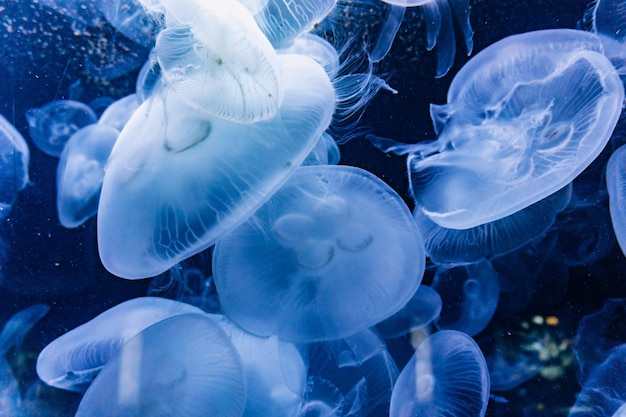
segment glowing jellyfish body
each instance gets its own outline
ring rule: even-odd
[[[461,332],[450,330],[445,330],[435,333],[423,342],[401,372],[391,396],[390,417],[442,416],[468,417],[485,416],[489,395],[489,376],[486,363],[482,353],[473,339]]]
[[[60,223],[67,228],[76,228],[97,213],[98,202],[104,174],[104,166],[120,132],[104,124],[94,124],[81,129],[70,137],[60,157],[57,172],[57,210]]]
[[[45,153],[54,157],[59,157],[64,147],[70,136],[81,128],[97,122],[97,117],[93,110],[85,104],[74,100],[58,100],[49,103],[39,108],[31,109],[26,112],[26,118],[28,122],[30,137],[38,148]]]
[[[19,131],[0,114],[0,219],[6,217],[10,212],[12,206],[17,197],[17,193],[25,188],[29,180],[28,169],[29,171],[30,152],[27,143]]]
[[[121,348],[128,340],[146,328],[171,316],[183,314],[203,314],[202,310],[187,304],[157,297],[143,297],[124,302],[108,310],[86,323],[64,334],[47,345],[40,354],[37,361],[37,371],[39,378],[47,384],[59,388],[77,392],[84,392],[105,365]]]
[[[283,98],[284,88],[281,84],[281,67],[275,51],[258,27],[249,11],[236,0],[225,0],[218,2],[195,0],[163,0],[159,6],[165,11],[167,27],[158,34],[154,50],[162,72],[162,76],[190,107],[223,119],[243,123],[251,123],[270,118],[276,114]]]
[[[411,190],[418,209],[440,226],[458,229],[470,228],[505,217],[538,201],[568,184],[593,161],[606,144],[621,112],[624,93],[621,81],[611,63],[602,55],[601,44],[596,36],[583,31],[554,29],[511,36],[492,45],[477,55],[455,76],[448,93],[448,105],[431,106],[431,115],[439,136],[436,142],[416,144],[408,159]]]
[[[226,315],[245,329],[259,335],[276,335],[286,340],[301,342],[336,339],[348,336],[375,324],[393,314],[405,305],[419,286],[424,269],[423,244],[406,206],[399,196],[381,180],[364,170],[346,166],[309,166],[300,168],[280,190],[247,221],[217,243],[213,257],[214,277],[222,308]]]
[[[623,253],[626,253],[626,146],[620,146],[611,156],[606,168],[606,180],[609,197],[609,207],[611,220],[617,241]]]
[[[77,410],[76,417],[100,416],[105,417],[159,416],[194,417],[198,416],[217,417],[239,417],[243,415],[246,399],[246,383],[241,361],[231,341],[218,324],[204,314],[183,314],[165,319],[145,329],[126,342],[117,353],[105,366],[86,392]]]
[[[114,274],[128,278],[142,278],[158,274],[184,259],[212,245],[222,235],[235,227],[252,213],[276,191],[306,157],[330,122],[334,107],[334,93],[328,77],[320,66],[308,58],[294,55],[280,55],[286,94],[277,115],[271,119],[247,125],[209,117],[183,103],[173,90],[161,89],[139,107],[120,135],[109,159],[102,189],[98,213],[98,240],[101,259],[106,268]]]

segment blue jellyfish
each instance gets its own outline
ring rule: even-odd
[[[334,108],[334,94],[331,83],[323,69],[311,59],[296,55],[280,55],[284,98],[276,116],[267,120],[250,124],[236,123],[208,116],[202,111],[190,107],[183,102],[175,91],[162,85],[138,109],[122,131],[108,161],[98,211],[98,246],[102,263],[112,273],[127,278],[143,278],[161,273],[182,260],[211,246],[221,236],[247,218],[274,193],[306,157],[330,122]]]
[[[104,166],[120,132],[111,127],[103,124],[93,124],[80,129],[70,137],[60,157],[57,169],[57,207],[58,217],[61,225],[67,228],[73,228],[78,227],[97,212],[99,197],[104,175]]]
[[[266,336],[275,334],[287,341],[308,342],[346,337],[373,325],[397,312],[409,301],[421,282],[425,261],[423,243],[406,205],[394,191],[374,175],[355,166],[302,166],[277,193],[248,220],[217,243],[213,255],[214,278],[224,313],[245,329],[256,334]]]
[[[470,9],[469,0],[381,0],[392,5],[385,20],[381,34],[373,51],[374,59],[379,61],[387,53],[403,18],[403,9],[406,7],[419,6],[423,8],[427,28],[428,50],[432,50],[436,45],[438,58],[436,73],[437,78],[445,76],[453,65],[456,52],[456,46],[453,22],[453,15],[463,33],[467,55],[471,54],[473,47],[473,32],[470,22]]]
[[[115,101],[107,106],[98,119],[98,124],[102,124],[107,125],[119,131],[122,131],[124,127],[134,112],[139,106],[141,103],[137,94],[132,94]]]
[[[59,157],[62,152],[64,147],[70,136],[83,127],[97,122],[97,118],[95,113],[90,107],[83,103],[73,100],[55,100],[39,108],[31,109],[26,112],[26,117],[31,138],[37,147],[43,152],[54,157]]]
[[[182,314],[161,320],[143,330],[119,347],[119,351],[108,361],[84,395],[77,410],[76,417],[100,416],[105,417],[128,417],[142,415],[154,415],[188,417],[202,416],[221,417],[239,417],[243,415],[247,396],[245,377],[241,360],[233,344],[218,324],[204,314]]]
[[[11,208],[17,197],[17,193],[25,188],[29,180],[29,171],[30,151],[24,137],[0,114],[0,172],[3,174],[0,177],[0,219],[5,218],[10,212]]]
[[[492,45],[475,56],[455,77],[448,92],[448,105],[431,105],[431,116],[439,136],[437,141],[414,144],[407,161],[412,195],[419,210],[436,223],[446,228],[465,229],[503,218],[542,199],[568,184],[593,161],[607,143],[621,113],[624,91],[621,80],[612,65],[602,53],[602,46],[596,36],[587,32],[565,29],[553,29],[511,36]]]
[[[432,335],[422,343],[401,372],[391,396],[390,417],[421,416],[484,416],[486,412],[490,387],[489,376],[485,359],[478,346],[471,337],[461,332],[453,330],[443,330]]]
[[[117,0],[113,1],[107,0],[97,0],[97,6],[109,23],[118,31],[126,37],[139,45],[150,46],[154,41],[157,28],[156,21],[149,16],[145,11],[138,0]]]
[[[338,52],[334,46],[322,37],[311,33],[304,33],[296,38],[288,47],[279,49],[277,53],[286,54],[294,54],[305,55],[313,59],[321,65],[332,80],[337,75],[340,69],[340,57]]]
[[[375,329],[386,339],[394,338],[406,335],[413,331],[427,326],[435,320],[440,315],[442,308],[442,300],[439,294],[433,288],[423,285],[421,285],[406,305],[399,311],[392,316],[377,324]]]
[[[108,361],[113,358],[127,341],[146,328],[171,316],[183,314],[203,314],[202,310],[187,304],[157,297],[141,297],[124,302],[108,310],[86,323],[64,334],[47,345],[39,355],[37,362],[37,372],[41,380],[52,386],[80,393],[84,392]]]
[[[610,217],[617,241],[623,253],[626,253],[626,146],[620,146],[611,156],[606,168],[606,181],[609,197],[609,209]]]
[[[558,213],[565,209],[570,199],[572,186],[568,185],[551,195],[523,209],[504,218],[463,230],[453,229],[440,226],[418,209],[414,210],[414,217],[424,240],[427,256],[434,262],[440,264],[471,263],[478,261],[482,258],[503,255],[519,248],[535,239],[541,238],[554,225]]]
[[[210,314],[209,317],[216,321],[230,338],[241,359],[247,386],[247,397],[244,417],[270,416],[275,417],[288,417],[297,415],[304,397],[307,375],[307,366],[301,354],[294,344],[282,341],[276,337],[259,337],[246,332],[226,317],[222,315]]]
[[[270,42],[274,48],[279,49],[289,47],[299,35],[309,31],[330,12],[337,0],[319,0],[315,1],[295,0],[267,0],[262,8],[256,10],[252,10],[256,22],[260,29]]]
[[[449,267],[438,266],[432,286],[440,295],[442,299],[442,310],[440,315],[435,321],[436,328],[443,329],[458,330],[473,336],[485,329],[491,320],[498,304],[500,287],[498,275],[489,261],[483,259],[478,262],[463,266]]]

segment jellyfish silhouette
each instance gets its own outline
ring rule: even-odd
[[[10,122],[9,122],[0,114],[0,171],[3,175],[0,175],[0,219],[4,218],[9,215],[11,209],[17,197],[18,192],[25,188],[29,180],[29,173],[30,151],[24,138]]]
[[[396,193],[377,177],[362,169],[346,166],[302,166],[277,193],[247,221],[217,243],[213,255],[214,277],[223,312],[246,330],[259,335],[277,335],[285,340],[303,342],[336,339],[356,333],[394,314],[408,302],[419,286],[424,269],[423,243],[406,205]]]
[[[140,415],[153,415],[187,417],[201,416],[222,417],[242,417],[246,399],[246,383],[241,361],[231,341],[218,324],[204,314],[183,314],[165,319],[145,329],[123,344],[117,353],[105,366],[85,393],[76,413],[77,417],[95,416],[128,417]]]
[[[485,359],[477,344],[466,334],[453,330],[443,330],[432,335],[422,343],[401,372],[392,393],[389,417],[414,416],[452,416],[458,417],[471,416],[485,416],[489,395],[489,376]]]
[[[555,29],[527,33],[508,37],[483,50],[465,65],[455,77],[448,92],[448,105],[431,105],[431,117],[439,135],[437,141],[398,146],[400,152],[410,152],[407,161],[412,195],[416,202],[416,208],[440,226],[456,229],[466,229],[503,218],[542,199],[568,184],[594,160],[607,143],[620,115],[624,96],[622,83],[614,68],[602,52],[602,46],[597,37],[587,32],[565,29]]]

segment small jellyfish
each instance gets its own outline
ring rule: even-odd
[[[37,362],[37,372],[41,380],[51,386],[80,393],[84,392],[108,361],[117,354],[121,347],[131,338],[146,328],[166,318],[176,315],[192,313],[203,314],[202,310],[187,304],[157,297],[141,297],[124,302],[108,310],[86,323],[68,332],[48,344],[39,355]]]
[[[626,253],[626,146],[620,146],[611,156],[606,168],[606,180],[609,197],[609,212],[614,232],[618,243],[623,253]]]
[[[29,170],[30,152],[27,143],[19,131],[0,114],[0,171],[2,174],[0,177],[0,219],[5,218],[10,212],[11,208],[17,197],[17,193],[25,188],[29,180]]]
[[[307,342],[342,338],[358,332],[392,315],[407,303],[419,286],[424,270],[425,259],[422,240],[404,202],[390,187],[369,172],[355,167],[327,165],[301,167],[277,193],[248,220],[217,243],[213,255],[214,277],[223,312],[246,330],[259,335],[274,335],[293,342]]]
[[[440,296],[433,288],[423,285],[421,285],[406,305],[399,311],[392,316],[377,324],[375,329],[386,339],[394,338],[406,335],[417,329],[427,326],[436,319],[440,315],[442,308],[442,301]]]
[[[486,328],[493,316],[498,304],[500,286],[498,276],[488,260],[483,259],[475,263],[463,266],[445,267],[439,265],[432,286],[440,295],[442,300],[442,310],[440,315],[435,321],[436,328],[462,331],[472,337]]]
[[[179,262],[213,245],[216,240],[248,217],[272,195],[302,162],[330,123],[334,107],[334,94],[331,83],[323,69],[309,58],[296,55],[280,55],[285,96],[277,115],[271,119],[251,124],[235,123],[205,115],[202,111],[188,107],[174,91],[162,85],[135,112],[119,136],[107,164],[98,211],[98,248],[103,265],[112,273],[127,278],[143,278],[159,274]]]
[[[122,131],[124,127],[134,112],[139,106],[141,103],[137,94],[132,94],[115,101],[109,105],[107,107],[101,115],[97,123],[107,125],[119,131]]]
[[[100,192],[104,175],[104,166],[117,139],[119,131],[104,124],[94,124],[82,128],[72,135],[66,144],[60,157],[57,169],[57,197],[56,201],[58,216],[61,225],[67,228],[76,228],[97,213]]]
[[[607,143],[621,113],[624,94],[622,83],[615,69],[602,53],[602,47],[597,37],[587,32],[567,29],[554,29],[514,35],[493,44],[470,60],[455,77],[448,92],[448,105],[431,105],[431,116],[439,136],[437,141],[414,144],[407,161],[412,195],[418,209],[440,226],[457,229],[467,229],[508,216],[542,199],[568,184],[596,158]]]
[[[42,107],[28,110],[26,114],[30,136],[37,147],[43,152],[54,157],[59,157],[62,152],[64,147],[70,136],[83,127],[97,122],[97,117],[94,111],[90,107],[83,103],[72,100],[57,100],[47,104]]]
[[[241,360],[233,344],[218,324],[204,314],[182,314],[159,321],[134,336],[120,347],[118,352],[108,361],[84,395],[76,413],[76,417],[100,416],[104,417],[161,416],[194,417],[198,416],[221,417],[239,417],[243,415],[246,401],[246,382]]]
[[[464,333],[452,330],[443,330],[432,335],[422,343],[401,372],[392,393],[389,417],[420,416],[445,416],[466,417],[484,416],[486,412],[490,386],[489,376],[484,356],[473,339]]]
[[[154,41],[157,28],[155,20],[148,16],[138,0],[97,0],[97,6],[109,23],[119,32],[126,37],[139,45],[150,46]]]

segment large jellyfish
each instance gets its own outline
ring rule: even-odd
[[[565,29],[532,32],[511,36],[492,45],[475,56],[455,77],[448,92],[448,105],[431,105],[431,115],[439,136],[437,141],[414,145],[407,161],[410,177],[411,191],[418,209],[436,223],[447,228],[466,229],[502,218],[529,206],[568,184],[593,161],[607,143],[621,113],[624,94],[622,83],[614,68],[602,52],[602,45],[596,36],[587,32]]]
[[[282,81],[285,91],[284,98],[277,114],[270,119],[252,124],[241,124],[211,117],[186,105],[173,90],[161,87],[137,110],[120,135],[109,160],[103,184],[98,213],[98,241],[101,260],[110,272],[128,278],[143,278],[163,272],[173,265],[213,244],[219,237],[239,224],[272,195],[306,157],[330,122],[334,107],[334,94],[330,81],[321,66],[308,58],[296,55],[281,55]]]
[[[484,416],[486,412],[490,386],[487,365],[478,345],[464,333],[452,330],[444,330],[434,334],[423,342],[401,372],[392,394],[389,417],[420,416],[425,415],[437,417],[442,416],[468,417]]]
[[[378,178],[364,170],[347,166],[302,166],[279,191],[247,221],[217,243],[213,255],[213,273],[222,308],[226,315],[245,329],[259,335],[277,335],[285,340],[305,342],[343,338],[371,326],[395,313],[408,302],[420,284],[425,262],[423,243],[406,205],[396,193]]]
[[[195,417],[199,416],[216,417],[242,417],[246,401],[246,383],[241,360],[233,344],[218,324],[204,314],[183,314],[162,320],[140,332],[124,344],[119,351],[104,367],[85,394],[77,410],[76,417],[100,416],[105,417],[160,416]]]
[[[29,170],[30,152],[26,141],[13,125],[0,114],[0,219],[7,216],[10,212],[12,206],[17,197],[17,193],[25,188],[29,180]]]

